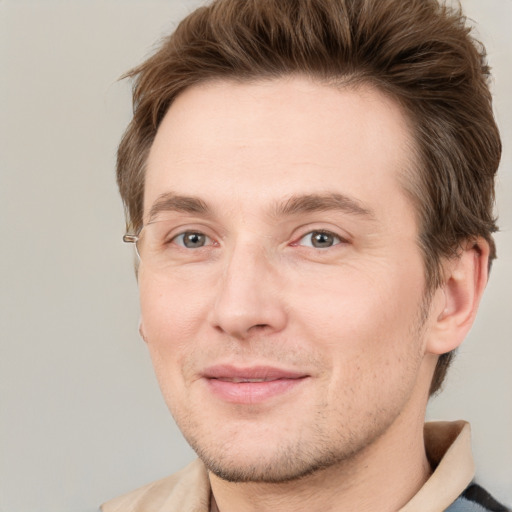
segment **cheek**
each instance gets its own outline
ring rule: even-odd
[[[205,319],[203,314],[207,309],[204,295],[177,281],[163,280],[157,276],[148,275],[141,272],[139,276],[139,288],[141,312],[141,327],[144,333],[155,367],[158,359],[165,361],[169,364],[179,364],[182,357],[194,347],[191,341],[198,338],[200,329],[204,325]]]
[[[305,337],[330,356],[333,372],[340,378],[356,381],[364,375],[366,379],[383,379],[382,374],[389,374],[409,364],[411,360],[417,361],[420,341],[418,319],[422,301],[422,272],[419,264],[419,270],[415,267],[408,268],[388,267],[385,272],[380,268],[372,274],[369,265],[364,271],[354,268],[315,280],[316,286],[309,286],[302,282],[292,294],[296,299],[290,310],[298,312],[296,320],[300,323],[300,330],[306,333]]]
[[[158,382],[163,396],[174,417],[187,408],[186,391],[187,380],[185,377],[188,361],[194,357],[195,343],[199,338],[198,331],[201,325],[200,317],[201,305],[199,300],[200,294],[192,294],[178,283],[171,282],[140,272],[139,277],[139,288],[141,312],[141,325]]]

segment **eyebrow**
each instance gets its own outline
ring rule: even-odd
[[[160,195],[157,200],[153,204],[149,212],[149,222],[153,221],[161,212],[172,211],[183,213],[206,215],[210,214],[210,209],[204,201],[196,197],[178,195],[172,192],[168,192]]]
[[[291,216],[305,213],[320,212],[338,210],[346,213],[371,219],[375,218],[374,211],[370,208],[365,206],[358,200],[342,194],[334,193],[327,193],[325,194],[316,194],[294,195],[283,202],[277,203],[273,207],[272,212],[275,217]],[[186,196],[178,195],[173,192],[168,192],[159,196],[152,206],[149,213],[149,222],[153,221],[161,212],[170,211],[207,216],[213,213],[206,203],[202,199],[192,196]]]
[[[342,194],[334,193],[329,193],[325,194],[318,194],[296,195],[291,197],[283,203],[275,204],[274,212],[276,216],[290,216],[304,213],[329,211],[336,210],[358,216],[374,219],[375,215],[372,209],[362,204],[359,200]]]

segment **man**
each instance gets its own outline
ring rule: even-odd
[[[103,511],[375,511],[506,510],[473,482],[468,424],[423,424],[428,397],[439,390],[453,353],[471,328],[494,255],[493,181],[502,151],[487,85],[489,73],[482,48],[470,38],[461,14],[429,0],[218,0],[188,16],[152,57],[128,75],[134,77],[134,117],[121,143],[118,156],[118,181],[128,217],[127,242],[135,242],[140,259],[137,268],[141,305],[140,333],[148,346],[163,395],[177,423],[200,458],[179,473],[103,505]]]

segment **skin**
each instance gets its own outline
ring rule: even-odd
[[[141,305],[141,333],[147,343],[164,397],[183,434],[209,468],[213,494],[221,512],[268,510],[397,510],[416,493],[431,472],[424,452],[422,432],[428,390],[438,354],[454,349],[470,327],[485,281],[486,246],[467,245],[457,260],[446,264],[446,283],[426,301],[423,259],[417,243],[418,229],[414,209],[401,187],[400,176],[415,169],[409,127],[398,105],[372,88],[336,88],[298,77],[251,83],[213,82],[189,88],[176,99],[160,126],[148,160],[144,199],[145,223],[163,219],[170,228],[164,266],[154,268],[143,256],[138,275]],[[257,367],[270,367],[302,376],[298,381],[270,396],[258,394],[266,385],[246,386],[247,394],[233,398],[216,392],[205,372],[220,365],[245,371]],[[204,234],[204,246],[185,247],[183,232]],[[314,240],[324,241],[323,247],[314,247]]]

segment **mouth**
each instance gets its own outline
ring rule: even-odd
[[[226,402],[240,404],[252,404],[261,403],[292,392],[304,382],[310,376],[304,373],[263,366],[242,368],[226,365],[220,365],[208,368],[203,375],[209,390],[214,396]]]
[[[244,383],[263,382],[271,382],[280,379],[271,379],[245,378],[241,377],[227,378],[221,378],[223,377],[217,379],[226,382]]]

